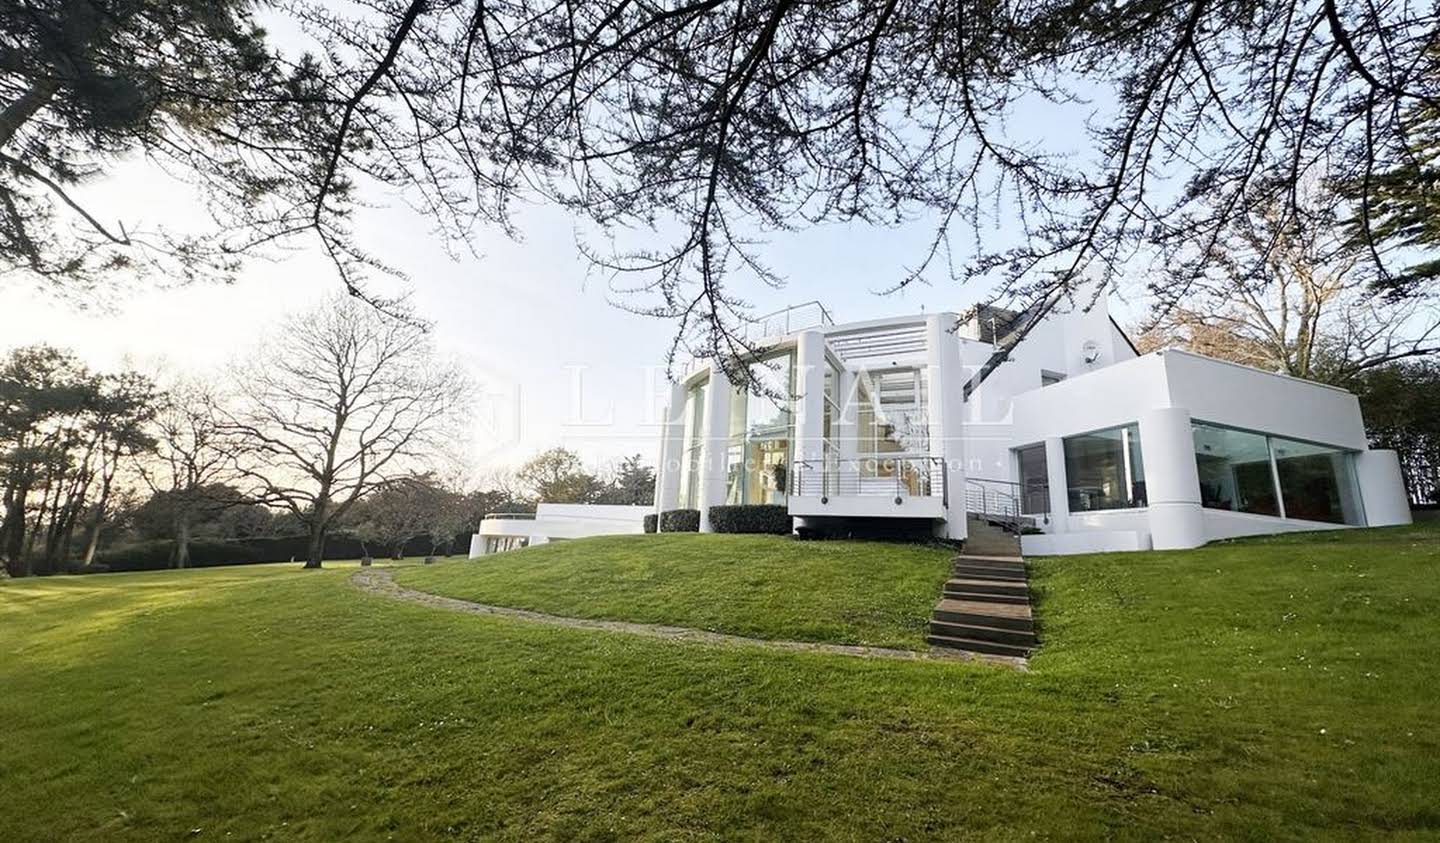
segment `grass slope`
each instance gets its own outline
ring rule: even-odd
[[[1440,834],[1440,736],[1434,728],[1434,702],[1440,689],[1440,534],[1419,528],[1221,545],[1194,551],[1039,560],[1036,575],[1046,641],[1030,672],[947,662],[903,662],[733,649],[552,628],[428,609],[363,595],[345,584],[346,570],[308,572],[281,565],[0,583],[0,778],[8,809],[0,813],[0,840],[675,839],[941,839],[1045,837],[1365,837],[1400,831],[1416,839]]]
[[[594,538],[548,544],[471,561],[463,560],[408,570],[396,578],[402,585],[445,596],[569,616],[675,624],[756,637],[923,649],[928,614],[938,598],[954,552],[945,548],[855,541],[801,542],[776,535],[661,534]]]

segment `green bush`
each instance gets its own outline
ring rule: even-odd
[[[716,533],[756,533],[789,535],[792,528],[791,519],[785,506],[781,505],[720,505],[709,508],[710,527]]]
[[[647,514],[643,517],[643,528],[645,533],[657,533],[658,517],[655,513]]]
[[[660,532],[698,532],[700,514],[698,509],[676,509],[667,511],[661,513],[658,522]]]

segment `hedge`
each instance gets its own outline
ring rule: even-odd
[[[784,505],[721,505],[710,507],[709,512],[710,527],[715,533],[756,533],[789,535],[792,529],[791,519]]]
[[[307,536],[286,536],[249,539],[243,542],[194,539],[189,543],[190,567],[209,567],[227,565],[283,562],[307,559],[309,540]],[[111,571],[133,571],[162,570],[169,567],[174,544],[173,540],[151,540],[110,548],[96,554],[95,563]],[[360,542],[354,537],[343,533],[327,536],[323,558],[327,560],[357,559],[363,556]],[[403,556],[426,556],[432,551],[429,537],[420,536],[412,539],[404,546]],[[373,556],[384,558],[390,556],[390,549],[373,544],[368,548]],[[465,537],[458,536],[452,548],[460,547]]]
[[[658,519],[657,513],[646,514],[643,518],[643,525],[644,533],[657,533]]]
[[[658,522],[660,532],[698,532],[699,528],[700,513],[698,509],[677,509],[661,512]]]

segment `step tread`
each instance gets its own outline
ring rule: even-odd
[[[1009,563],[1023,567],[1023,557],[1016,555],[990,555],[970,553],[961,553],[952,558],[952,562]]]
[[[1006,589],[1007,592],[1016,590],[1024,592],[1028,591],[1028,581],[997,581],[992,579],[976,578],[965,576],[953,576],[944,583],[948,587],[954,587],[958,590],[967,587],[979,586],[985,589],[990,589],[998,587]]]
[[[944,598],[937,603],[934,610],[962,614],[981,615],[1012,619],[1033,620],[1030,604],[996,603]]]
[[[1034,646],[1037,640],[1033,630],[1024,630],[1001,626],[987,626],[971,622],[960,622],[932,619],[930,623],[930,634],[934,634],[960,638],[972,638],[1024,646]]]
[[[926,637],[927,642],[933,646],[945,647],[951,649],[995,655],[1003,655],[1023,658],[1027,656],[1031,648],[1021,645],[1013,645],[997,642],[974,639],[969,639],[931,634]]]

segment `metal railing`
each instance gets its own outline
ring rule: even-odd
[[[999,523],[1016,532],[1025,526],[1033,525],[1035,516],[1047,517],[1050,512],[1048,486],[1044,484],[1020,484],[1013,481],[966,477],[966,513]]]
[[[534,520],[538,515],[533,512],[496,512],[485,514],[482,520]]]
[[[794,463],[794,480],[790,493],[800,496],[819,497],[868,496],[893,498],[898,503],[907,498],[937,497],[948,507],[948,481],[944,459],[932,456],[871,456],[842,460],[799,460]]]
[[[835,323],[828,310],[818,301],[809,301],[745,321],[744,334],[747,340],[754,341],[769,337],[783,336],[797,331],[815,327],[831,326]]]

